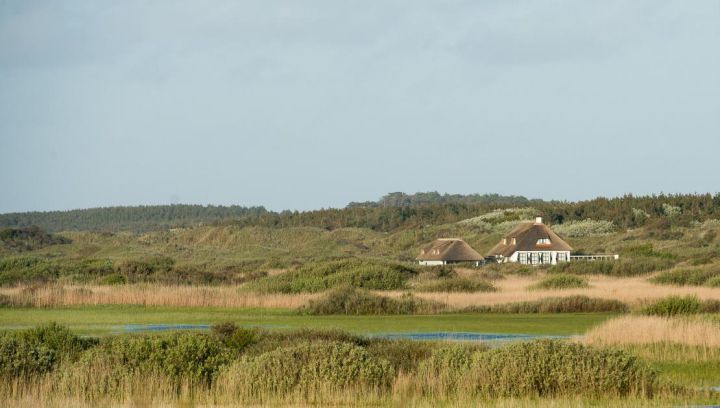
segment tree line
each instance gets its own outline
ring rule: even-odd
[[[451,223],[478,216],[499,208],[532,207],[550,223],[557,224],[588,219],[612,221],[618,228],[632,228],[652,223],[681,225],[720,217],[720,194],[689,194],[637,196],[630,195],[614,198],[597,198],[579,202],[533,200],[519,196],[483,195],[442,195],[436,192],[415,194],[391,193],[374,202],[350,203],[346,208],[305,211],[291,211],[273,212],[261,207],[182,205],[95,208],[81,210],[0,214],[0,227],[21,227],[36,225],[50,232],[69,230],[114,231],[126,230],[138,232],[203,224],[276,227],[317,227],[329,230],[348,227],[367,228],[379,231],[385,231]]]

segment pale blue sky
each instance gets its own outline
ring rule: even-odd
[[[28,1],[0,0],[0,212],[80,208],[97,206],[172,203],[264,205],[271,209],[310,209],[375,199],[390,191],[489,192],[571,200],[628,193],[717,192],[720,187],[720,0],[638,1],[341,1]]]

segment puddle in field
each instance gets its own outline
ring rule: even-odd
[[[461,341],[494,343],[498,344],[515,341],[524,341],[543,338],[548,339],[552,339],[569,338],[570,336],[535,335],[521,334],[505,334],[485,333],[463,332],[423,332],[411,333],[387,333],[367,334],[371,338],[398,339],[403,339],[419,341]],[[150,332],[165,331],[188,330],[208,330],[211,326],[207,324],[135,324],[121,326],[115,331],[128,333],[137,332]],[[287,326],[271,325],[255,325],[246,327],[252,327],[269,329],[288,328]]]
[[[569,338],[570,336],[535,335],[521,334],[502,334],[484,333],[462,332],[426,332],[424,333],[387,333],[370,335],[370,337],[378,338],[395,339],[446,341],[478,341],[490,343],[502,343],[516,341],[524,341],[536,339],[556,339]]]
[[[206,330],[210,329],[211,325],[205,324],[132,324],[115,327],[114,332],[126,333],[139,332],[176,331],[174,330]],[[252,325],[242,327],[255,328],[264,328],[268,329],[287,328],[287,326],[277,325]]]

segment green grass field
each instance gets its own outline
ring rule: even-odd
[[[359,316],[319,316],[303,315],[289,309],[240,309],[199,307],[193,308],[126,306],[83,306],[56,308],[0,308],[0,329],[22,329],[53,321],[65,325],[80,334],[104,335],[122,331],[124,325],[135,324],[208,324],[231,321],[240,325],[273,328],[334,328],[365,334],[400,332],[457,332],[508,333],[550,335],[575,335],[583,333],[591,327],[615,315],[610,313],[566,314],[459,314],[425,315]]]

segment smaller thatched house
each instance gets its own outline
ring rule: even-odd
[[[420,265],[442,265],[465,262],[473,262],[477,265],[485,258],[471,247],[463,240],[459,238],[442,238],[434,241],[430,244],[422,248],[416,259]]]

